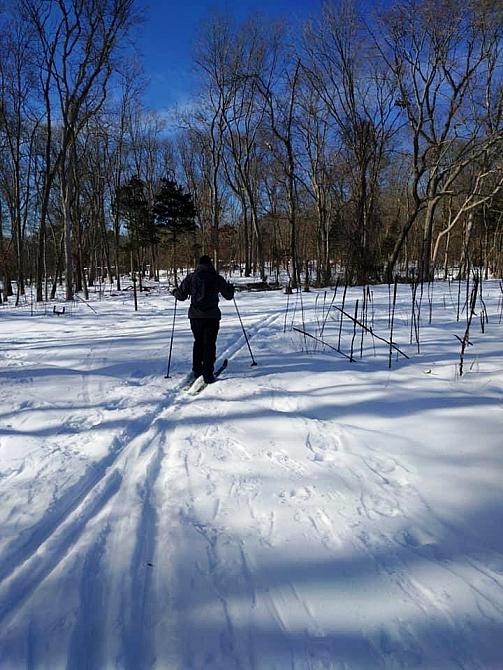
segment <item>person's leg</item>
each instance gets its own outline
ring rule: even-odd
[[[213,377],[215,360],[216,360],[216,342],[220,323],[218,319],[205,319],[204,334],[204,345],[203,370],[202,370],[205,381],[211,381]]]
[[[195,377],[200,376],[203,372],[204,346],[205,335],[204,322],[203,324],[204,319],[190,319],[191,329],[194,337],[192,370]]]

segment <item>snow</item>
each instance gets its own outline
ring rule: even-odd
[[[308,670],[402,668],[493,670],[503,667],[503,439],[501,288],[497,281],[486,281],[483,289],[489,320],[482,335],[478,314],[472,324],[463,377],[458,373],[460,342],[466,326],[466,312],[457,320],[456,285],[435,284],[431,325],[426,294],[421,313],[420,350],[411,342],[411,287],[399,286],[393,341],[410,359],[395,353],[389,370],[387,344],[356,332],[354,362],[291,329],[292,324],[318,337],[325,319],[323,338],[336,347],[341,323],[336,309],[328,312],[333,292],[310,292],[288,298],[281,292],[239,293],[237,301],[258,367],[254,367],[232,302],[222,301],[223,318],[218,343],[219,359],[229,358],[229,366],[217,382],[193,397],[183,388],[190,361],[192,339],[184,305],[179,304],[170,379],[165,379],[174,304],[165,283],[140,297],[140,310],[135,314],[129,294],[96,295],[59,317],[41,309],[0,307],[0,666],[3,670],[105,668]],[[375,332],[388,339],[388,286],[373,287],[368,318]],[[349,354],[354,327],[344,318],[340,349]],[[352,314],[362,289],[348,289],[345,310]],[[333,305],[341,306],[341,288]]]

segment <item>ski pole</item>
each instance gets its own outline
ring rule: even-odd
[[[173,318],[171,336],[170,346],[169,351],[169,356],[168,361],[167,372],[165,376],[166,379],[170,377],[169,373],[170,371],[171,359],[174,333],[176,314],[177,303],[177,299],[175,297],[175,300]]]
[[[253,356],[253,355],[247,335],[244,327],[238,307],[235,298],[233,298],[234,303],[239,320],[241,325],[246,342],[252,359],[252,362],[251,367],[257,366],[257,364]]]

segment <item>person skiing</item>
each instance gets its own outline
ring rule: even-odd
[[[216,342],[220,324],[221,314],[219,307],[219,293],[227,300],[231,300],[234,296],[234,286],[226,281],[215,269],[209,256],[203,255],[200,259],[195,271],[187,275],[178,287],[174,289],[171,293],[177,300],[184,301],[190,296],[191,300],[188,315],[194,339],[193,350],[192,372],[195,378],[203,375],[205,383],[212,383],[214,379],[214,367],[216,356]]]

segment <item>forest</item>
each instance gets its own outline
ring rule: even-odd
[[[351,285],[470,276],[475,270],[487,277],[503,276],[503,6],[499,0],[394,0],[369,14],[349,0],[328,1],[301,26],[255,14],[240,20],[213,12],[194,36],[193,65],[198,85],[190,102],[162,113],[148,108],[143,99],[148,76],[134,43],[145,9],[135,0],[6,0],[0,8],[0,301],[17,305],[25,299],[29,286],[36,302],[53,300],[59,290],[69,302],[98,282],[107,282],[119,291],[168,271],[175,282],[181,269],[191,267],[202,253],[211,255],[218,269],[296,288],[325,287],[341,280]]]

